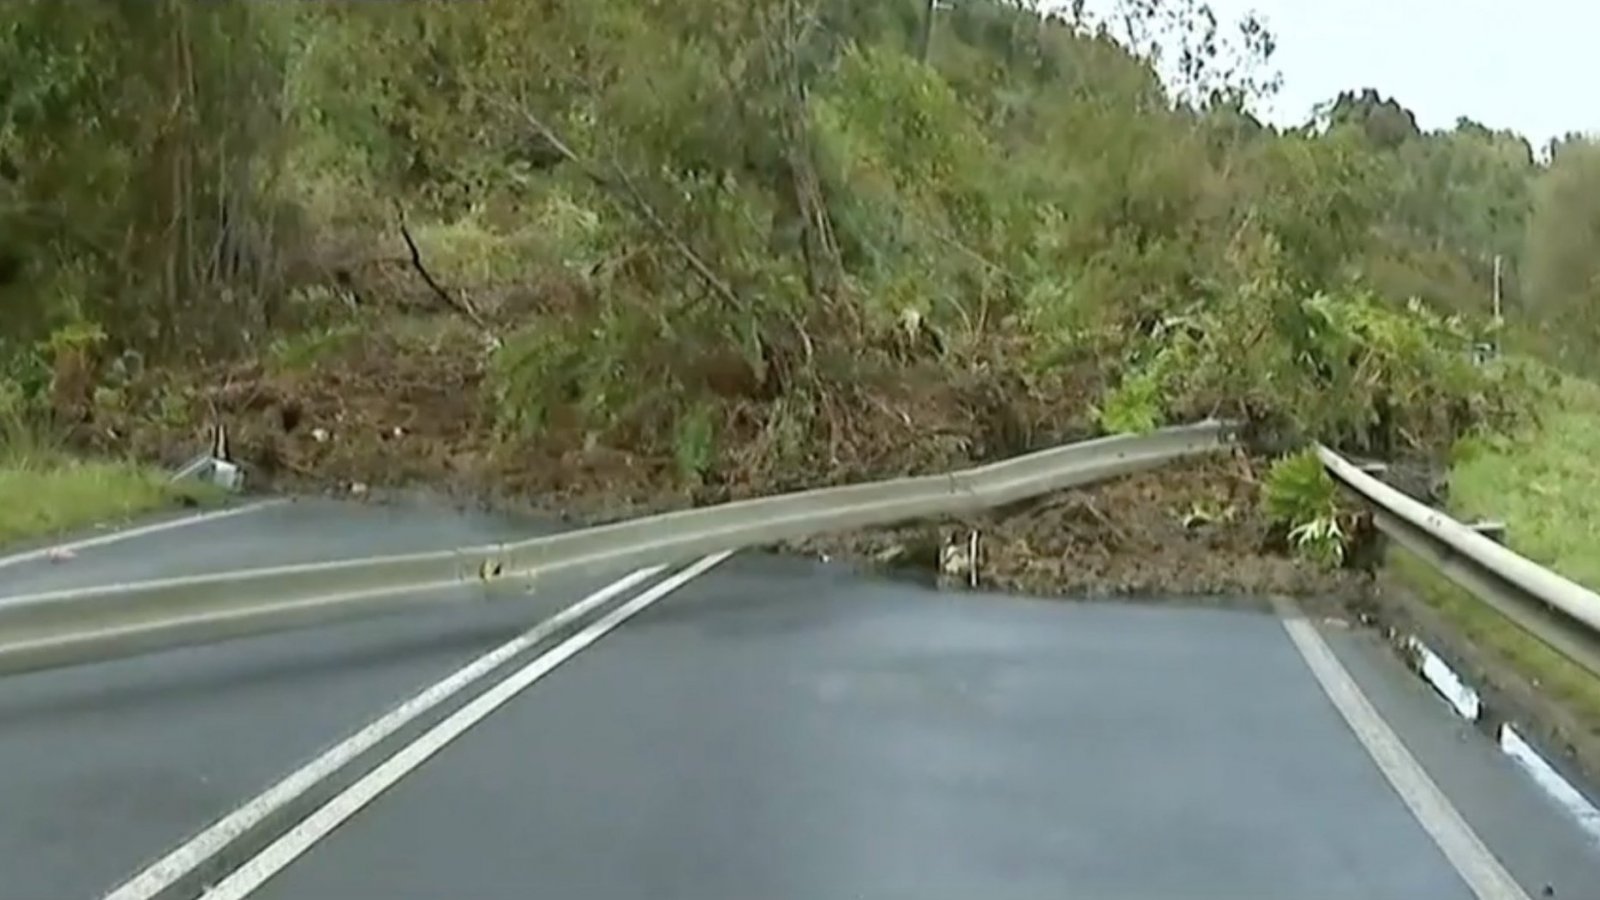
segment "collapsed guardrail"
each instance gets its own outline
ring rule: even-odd
[[[1600,595],[1519,555],[1469,527],[1379,481],[1326,447],[1318,446],[1319,457],[1332,478],[1371,503],[1376,527],[1399,545],[1436,567],[1442,574],[1545,643],[1594,674],[1600,677]]]
[[[0,598],[0,675],[123,657],[169,648],[340,621],[460,598],[450,590],[478,585],[490,596],[529,591],[540,578],[588,575],[684,561],[711,552],[791,540],[828,531],[890,524],[912,519],[974,512],[1228,448],[1235,438],[1232,424],[1209,421],[1140,435],[1100,438],[950,473],[822,489],[670,513],[514,543],[242,571]]]
[[[1227,422],[1209,421],[1136,436],[1117,436],[1077,443],[950,473],[807,491],[675,512],[519,542],[231,572],[0,598],[0,675],[130,656],[164,649],[340,621],[460,599],[451,589],[478,587],[489,597],[528,592],[542,578],[598,574],[657,564],[673,564],[717,550],[762,545],[843,529],[886,525],[924,517],[966,514],[1232,447],[1236,428]],[[1318,446],[1319,457],[1332,478],[1370,503],[1380,531],[1553,648],[1600,677],[1600,595],[1507,549],[1489,538],[1374,478],[1327,447]]]

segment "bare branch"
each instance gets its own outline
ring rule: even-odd
[[[397,204],[400,231],[409,251],[411,265],[438,299],[450,308],[462,314],[481,330],[489,334],[490,329],[480,315],[464,298],[459,300],[449,293],[433,276],[424,265],[420,250],[408,228],[403,208]]]

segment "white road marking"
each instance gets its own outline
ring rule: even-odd
[[[6,556],[0,558],[0,569],[47,558],[50,554],[65,551],[72,553],[86,549],[171,530],[202,524],[258,511],[288,502],[283,498],[262,501],[232,508],[213,511],[122,530]]]
[[[569,659],[663,597],[732,555],[728,551],[708,556],[636,597],[576,634],[465,705],[338,794],[206,892],[205,900],[242,900],[384,792],[483,719]]]
[[[638,570],[598,590],[521,635],[477,659],[393,709],[216,822],[105,896],[105,900],[149,900],[206,862],[272,814],[408,724],[522,653],[532,648],[563,627],[662,571],[665,567],[657,566]]]
[[[1529,900],[1528,895],[1495,857],[1370,702],[1312,624],[1286,602],[1282,606],[1284,628],[1319,684],[1408,808],[1479,900]]]

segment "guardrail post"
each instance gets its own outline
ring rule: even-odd
[[[1508,528],[1505,522],[1497,520],[1481,520],[1468,524],[1469,528],[1503,546],[1507,544]]]

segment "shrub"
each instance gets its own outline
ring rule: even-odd
[[[1285,531],[1288,542],[1295,552],[1321,564],[1332,567],[1342,563],[1345,555],[1348,517],[1341,512],[1337,487],[1313,449],[1306,449],[1278,459],[1269,470],[1264,487],[1264,502],[1269,519]]]

